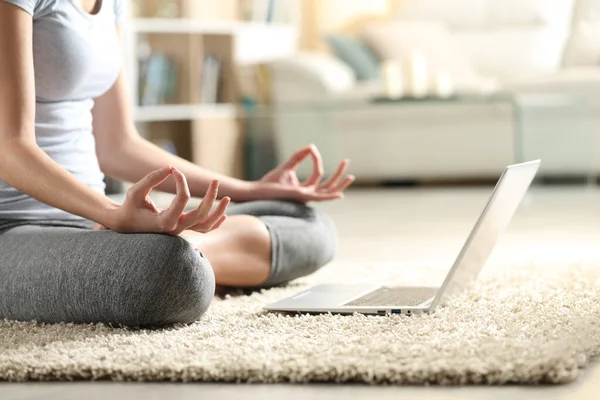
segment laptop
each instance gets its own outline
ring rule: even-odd
[[[328,284],[317,286],[295,295],[266,306],[265,310],[283,312],[329,313],[344,314],[357,313],[382,315],[391,314],[403,314],[407,315],[432,312],[449,298],[467,289],[474,283],[497,242],[499,237],[507,227],[509,223],[531,184],[540,166],[540,160],[527,162],[508,166],[502,174],[481,214],[441,286],[437,287],[394,287],[378,285],[348,285]]]

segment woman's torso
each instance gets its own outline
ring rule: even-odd
[[[33,15],[33,51],[36,98],[35,134],[38,146],[54,160],[81,181],[100,192],[104,191],[104,176],[100,170],[95,150],[95,141],[92,132],[92,110],[95,98],[107,91],[115,81],[120,69],[120,53],[116,27],[121,0],[103,0],[96,14],[89,14],[71,0],[1,0],[18,5]],[[78,217],[44,204],[22,193],[0,179],[0,219],[73,219]]]

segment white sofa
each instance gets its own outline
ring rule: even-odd
[[[361,180],[404,179],[486,178],[497,176],[504,166],[518,159],[519,144],[515,140],[515,111],[512,102],[416,104],[373,104],[371,100],[383,91],[380,82],[358,83],[351,69],[330,54],[301,53],[291,58],[271,63],[278,154],[284,158],[299,146],[312,142],[320,146],[330,162],[326,167],[329,172],[339,158],[347,157],[353,160],[352,172]],[[596,118],[585,126],[591,130],[600,119],[600,75],[600,0],[410,0],[405,2],[399,20],[439,21],[443,23],[466,51],[470,60],[481,75],[499,81],[498,90],[525,95],[544,93],[571,93],[584,95]],[[561,132],[546,136],[538,131],[520,157],[529,158],[548,155],[544,171],[550,174],[577,174],[587,171],[589,159],[594,161],[593,169],[600,170],[600,163],[581,140],[559,138]],[[576,109],[567,109],[559,113],[549,112],[548,119],[538,130],[559,126],[570,127],[569,116]],[[600,150],[593,146],[592,153],[600,154]]]

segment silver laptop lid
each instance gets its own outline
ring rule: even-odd
[[[432,304],[432,308],[444,299],[468,288],[476,279],[483,268],[499,237],[507,227],[514,214],[532,182],[540,166],[540,160],[508,166],[500,178],[490,198],[471,232]]]

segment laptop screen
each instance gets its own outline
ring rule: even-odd
[[[540,160],[508,166],[497,184],[492,194],[459,254],[432,304],[433,308],[441,301],[469,287],[477,278],[497,242],[500,235],[504,232],[532,182],[539,168]]]

